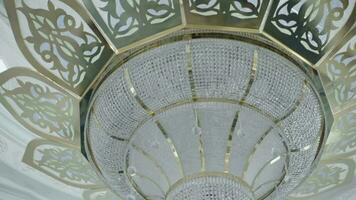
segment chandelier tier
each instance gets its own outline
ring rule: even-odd
[[[130,59],[107,77],[97,89],[92,100],[86,124],[86,147],[90,161],[113,191],[125,199],[162,199],[171,200],[190,199],[195,200],[242,199],[282,199],[303,180],[311,171],[318,155],[324,132],[324,118],[319,95],[308,75],[294,62],[266,48],[233,39],[197,38],[172,42],[144,51]]]

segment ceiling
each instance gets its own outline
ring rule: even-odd
[[[81,154],[79,142],[80,129],[79,124],[79,103],[83,94],[97,74],[101,71],[100,66],[90,72],[91,78],[76,79],[68,74],[61,76],[61,72],[45,71],[52,68],[40,62],[35,64],[34,60],[38,60],[33,49],[27,48],[32,46],[31,39],[27,38],[27,43],[21,42],[19,32],[14,29],[14,21],[10,20],[4,4],[4,0],[0,0],[0,141],[0,200],[29,200],[66,199],[105,200],[118,199],[99,179]],[[323,3],[329,2],[331,6],[337,6],[342,2],[347,2],[345,17],[350,18],[352,23],[347,25],[348,30],[344,30],[344,35],[325,47],[327,51],[320,53],[318,58],[305,56],[309,52],[299,51],[294,52],[319,71],[334,117],[334,123],[319,164],[313,173],[290,195],[289,200],[308,199],[316,200],[320,199],[347,200],[356,199],[356,46],[356,26],[354,22],[355,16],[355,1],[322,0]],[[83,9],[79,4],[53,0],[37,0],[31,2],[30,7],[42,7],[50,11],[53,5],[66,8],[68,16],[72,16],[83,24],[83,30],[94,37],[90,40],[100,49],[99,56],[93,61],[86,65],[90,67],[102,65],[116,52],[124,51],[126,46],[122,47],[120,43],[113,43],[110,36],[101,36],[102,24],[98,25],[98,29],[86,23],[90,19],[77,10]],[[24,37],[31,33],[19,16],[18,20]],[[32,116],[35,109],[51,108],[51,104],[55,107],[37,116]],[[288,47],[288,36],[278,41],[270,37],[273,42],[279,42]],[[337,37],[339,33],[334,31],[329,37]],[[45,101],[38,95],[42,95],[51,100]],[[11,10],[11,6],[7,6],[7,10]],[[89,2],[85,5],[90,9]],[[17,6],[21,1],[15,1]],[[81,64],[85,61],[77,61]]]

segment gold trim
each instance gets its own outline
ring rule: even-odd
[[[273,42],[277,44],[277,46],[278,46],[286,50],[290,53],[291,53],[296,57],[301,60],[309,66],[313,66],[313,64],[305,58],[299,54],[294,51],[286,45],[282,43],[282,42],[275,38],[264,30],[263,29],[262,33],[264,36]]]
[[[141,107],[150,115],[153,116],[156,114],[149,108],[148,107],[138,95],[135,88],[133,84],[127,67],[126,69],[125,67],[124,72],[124,78],[127,85],[130,93]]]
[[[221,177],[229,179],[236,182],[240,184],[250,192],[254,200],[255,198],[254,193],[252,188],[249,184],[239,177],[233,175],[220,172],[201,172],[203,173],[198,173],[193,175],[187,176],[180,179],[173,184],[166,193],[166,199],[169,194],[172,191],[180,185],[184,183],[193,179],[204,177]]]
[[[161,173],[165,178],[168,185],[169,185],[170,187],[171,183],[166,173],[156,159],[153,157],[148,153],[138,146],[133,143],[131,145],[135,150],[139,152],[154,163],[154,165],[158,168]]]
[[[77,188],[92,189],[96,189],[101,188],[104,186],[100,184],[87,184],[73,183],[67,180],[61,179],[60,175],[57,176],[53,173],[51,173],[51,170],[45,170],[38,165],[34,163],[36,160],[35,156],[34,158],[34,153],[37,148],[38,147],[44,145],[53,145],[51,146],[66,148],[71,149],[74,151],[78,151],[78,149],[72,147],[74,146],[63,143],[59,143],[57,142],[44,139],[33,139],[27,146],[24,154],[22,160],[22,162],[26,163],[26,164],[42,173],[46,174],[46,175],[55,179],[69,186],[75,187]],[[85,159],[84,156],[83,159]]]
[[[265,27],[268,17],[270,13],[271,8],[273,3],[273,0],[269,1],[265,12],[259,28],[259,32],[262,33]]]
[[[160,122],[157,120],[155,123],[162,134],[165,138],[175,158],[179,168],[180,173],[184,178],[184,169],[179,155],[177,151],[173,141],[168,135],[166,131]]]
[[[271,180],[261,184],[257,187],[254,189],[252,190],[255,192],[259,190],[262,186],[272,183],[276,183],[277,184],[281,182],[281,180],[280,179],[276,180],[278,179],[274,180]]]
[[[190,38],[186,38],[188,41],[185,47],[186,51],[185,49],[187,59],[186,62],[186,66],[188,73],[190,87],[192,96],[192,100],[195,101],[197,98],[197,96],[195,84],[193,74],[192,60],[191,43]]]
[[[149,199],[137,184],[135,180],[134,181],[133,176],[131,176],[127,175],[127,179],[128,178],[130,183],[133,185],[131,185],[136,191],[134,192],[136,192],[140,195],[146,200],[150,200]],[[121,195],[118,196],[122,198],[123,199],[127,198],[126,199],[128,198],[124,197],[126,198],[121,197]],[[127,169],[126,170],[127,172]]]
[[[244,165],[242,177],[243,179],[246,175],[247,171],[250,164],[251,160],[255,154],[259,146],[266,137],[271,133],[274,128],[274,126],[273,128],[272,126],[268,128],[266,132],[262,135],[255,145],[251,153],[250,153],[248,158]]]
[[[128,140],[124,138],[119,138],[121,137],[111,135],[105,131],[105,130],[101,123],[98,121],[96,113],[94,107],[93,107],[91,112],[92,112],[91,114],[93,117],[95,124],[101,128],[106,135],[116,140],[127,142],[128,142]]]
[[[255,182],[257,179],[267,166],[273,165],[275,163],[281,160],[282,159],[282,155],[281,157],[280,155],[276,157],[271,159],[264,164],[259,170],[255,176],[252,181],[251,185],[254,189],[255,183]]]
[[[206,169],[205,164],[206,163],[205,159],[204,144],[203,146],[202,134],[200,134],[198,135],[199,143],[199,149],[201,164],[201,170],[203,173]],[[197,112],[195,108],[194,110],[195,122],[197,127],[201,129],[201,126],[198,113]]]
[[[240,101],[238,100],[223,98],[197,98],[195,101],[191,100],[181,101],[174,103],[154,111],[155,115],[156,116],[170,109],[180,106],[197,103],[207,103],[211,102],[218,103],[224,103],[228,104],[244,106],[245,107],[251,109],[267,118],[273,122],[277,120],[272,116],[264,112],[258,108],[245,102]],[[130,135],[130,141],[133,136],[134,136],[136,131],[144,125],[147,121],[151,120],[153,116],[149,117],[151,118],[147,118],[141,121],[137,126],[132,132]]]
[[[254,80],[255,82],[257,69],[258,59],[258,52],[255,48],[254,53],[253,60],[251,68],[250,77],[249,81],[248,82],[247,87],[240,101],[243,102],[245,102],[247,97],[249,94],[252,87]]]
[[[299,97],[298,97],[294,103],[294,104],[287,113],[276,121],[274,122],[278,124],[279,124],[279,123],[287,118],[293,114],[297,109],[303,101],[305,97],[305,94],[308,88],[309,82],[308,84],[307,80],[304,80],[303,82],[302,89],[301,89]]]
[[[150,43],[153,42],[157,41],[158,39],[162,38],[171,34],[173,34],[185,28],[185,26],[181,24],[176,26],[165,30],[147,37],[140,40],[124,47],[120,48],[117,49],[117,55],[119,55],[130,51],[133,49],[145,46]]]
[[[181,15],[182,21],[182,25],[185,26],[187,25],[187,21],[184,7],[184,0],[179,0],[179,3]]]
[[[250,38],[242,36],[235,36],[227,34],[220,33],[200,33],[186,34],[182,33],[182,35],[171,35],[171,37],[163,38],[159,41],[145,45],[140,45],[144,48],[138,49],[134,49],[128,56],[123,55],[123,59],[116,63],[116,65],[106,71],[104,77],[103,75],[99,81],[98,79],[94,89],[95,90],[99,87],[101,82],[112,72],[118,68],[124,63],[134,56],[136,56],[150,49],[155,48],[162,45],[171,43],[176,41],[180,41],[187,37],[187,35],[193,39],[198,38],[207,38],[207,37],[239,40],[269,49],[283,56],[292,62],[307,75],[309,81],[316,85],[312,85],[312,90],[318,95],[319,101],[324,104],[328,101],[325,98],[318,76],[318,73],[313,69],[306,65],[302,62],[300,62],[301,58],[296,54],[292,51],[287,51],[293,54],[288,54],[285,52],[283,52],[283,48],[279,48],[268,43],[264,41],[258,40],[254,40]],[[263,115],[266,116],[273,121],[278,121],[271,116],[264,112],[245,102],[238,102],[239,104],[253,109]],[[190,100],[186,101],[177,102],[165,107],[158,110],[162,112],[166,109],[168,109],[171,107],[182,105],[195,102]],[[329,116],[331,112],[327,107],[323,106],[323,115],[326,119],[328,123],[332,123],[332,117]],[[221,102],[234,104],[236,101],[229,99],[209,99],[211,101],[217,100]],[[322,136],[320,140],[325,142],[325,138],[328,133],[326,131],[322,131]],[[286,141],[282,135],[278,134],[286,148],[287,150],[289,146],[285,143]],[[135,131],[144,123],[148,120],[143,120],[141,124],[139,124]],[[208,99],[198,99],[196,102],[203,102]],[[317,154],[320,156],[321,149],[319,147]],[[266,33],[262,33],[262,37],[266,37]],[[329,127],[323,127],[327,130]]]
[[[77,86],[71,86],[67,81],[56,75],[55,76],[56,72],[53,72],[50,67],[45,66],[41,64],[42,60],[41,61],[32,54],[31,51],[24,42],[25,39],[21,30],[23,27],[20,26],[18,12],[19,14],[16,3],[18,1],[5,1],[5,6],[9,19],[12,31],[18,47],[26,59],[39,73],[43,75],[51,81],[55,83],[72,95],[79,99],[80,99],[86,90],[96,79],[96,75],[100,72],[99,68],[105,68],[108,62],[114,53],[104,37],[94,24],[93,24],[89,15],[87,15],[87,12],[79,2],[70,0],[62,0],[63,3],[69,7],[80,16],[80,22],[86,24],[91,31],[91,34],[95,35],[103,46],[100,59],[94,63],[92,63],[91,69],[79,83]],[[82,51],[79,49],[74,49],[77,51]]]
[[[226,150],[224,162],[224,173],[229,173],[230,163],[231,153],[232,147],[233,137],[238,119],[239,119],[239,112],[238,110],[235,114],[234,118],[231,125],[228,137],[227,145]]]
[[[138,188],[136,189],[140,188],[137,184],[135,180],[134,181],[134,177],[137,177],[141,179],[145,179],[152,183],[153,184],[159,189],[162,194],[162,196],[163,198],[166,194],[159,184],[156,181],[149,177],[141,174],[139,173],[135,173],[135,174],[131,176],[133,180],[136,184],[136,185]],[[146,198],[143,194],[145,193],[142,192],[142,190],[140,190],[141,192],[139,193],[142,193],[141,195],[145,197],[147,200],[149,199],[146,195]]]

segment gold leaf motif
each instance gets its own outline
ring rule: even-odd
[[[27,147],[23,158],[23,162],[36,169],[66,184],[74,187],[85,188],[99,188],[103,187],[102,183],[99,180],[95,172],[81,153],[79,149],[75,149],[65,145],[53,142],[47,140],[37,139],[30,142]]]
[[[351,182],[353,178],[355,167],[355,162],[351,159],[338,159],[336,160],[329,160],[321,161],[318,166],[310,176],[291,194],[289,199],[302,199],[307,198],[309,199],[324,192],[331,190]]]
[[[233,0],[190,0],[189,3],[190,8],[190,12],[195,13],[199,15],[205,16],[222,15],[239,18],[244,19],[257,18],[260,12],[261,7],[262,3],[262,0]]]
[[[356,151],[356,125],[355,127],[356,121],[356,107],[354,107],[349,110],[345,111],[339,115],[335,116],[335,121],[330,134],[330,142],[326,145],[323,156],[326,157],[345,157],[355,155]]]
[[[272,2],[272,7],[264,30],[275,38],[283,43],[304,57],[312,63],[316,63],[330,48],[340,37],[342,37],[353,24],[353,16],[356,16],[355,2],[348,0],[320,0],[316,1],[302,0],[280,0]]]
[[[18,68],[11,68],[0,75],[0,102],[13,116],[20,123],[35,134],[48,139],[64,142],[79,146],[79,127],[76,125],[79,120],[78,111],[79,102],[63,90],[38,74],[28,69],[16,67]]]
[[[20,49],[31,64],[38,70],[58,83],[80,95],[92,81],[111,56],[112,52],[101,36],[95,32],[96,30],[88,25],[88,18],[81,9],[80,5],[74,1],[64,0],[43,0],[43,7],[32,1],[22,0],[20,1],[6,1],[6,7],[13,32]]]
[[[328,60],[322,65],[319,68],[322,73],[325,74],[323,81],[326,88],[327,96],[335,114],[355,104],[356,100],[356,39],[355,32],[356,34],[356,29],[352,30],[350,33],[351,37],[344,45]]]
[[[156,1],[148,0],[135,1],[119,0],[97,0],[93,1],[89,0],[85,0],[84,3],[95,19],[98,24],[109,37],[116,48],[121,48],[135,42],[163,31],[174,27],[180,25],[181,21],[179,2],[176,0],[154,0]]]

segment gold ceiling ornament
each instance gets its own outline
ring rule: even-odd
[[[266,24],[264,31],[287,46],[292,48],[296,53],[302,56],[311,63],[315,64],[337,44],[340,40],[347,33],[354,23],[356,14],[355,3],[354,1],[344,0],[326,0],[310,1],[306,0],[298,1],[278,0],[280,1],[273,1]]]
[[[0,102],[25,128],[47,140],[35,141],[29,145],[24,157],[26,163],[54,178],[75,187],[86,187],[86,183],[73,181],[57,172],[50,171],[51,165],[44,161],[42,167],[38,167],[39,162],[32,159],[37,146],[41,146],[36,156],[49,151],[48,155],[55,156],[68,147],[73,156],[81,147],[84,154],[93,154],[89,150],[85,151],[83,146],[88,142],[84,136],[84,127],[89,105],[93,104],[92,95],[106,78],[130,60],[160,46],[182,41],[194,40],[204,38],[221,38],[241,41],[269,49],[287,58],[308,74],[322,101],[326,102],[319,76],[321,77],[336,123],[332,130],[331,138],[337,137],[327,145],[324,159],[333,159],[341,154],[347,161],[347,166],[353,166],[355,162],[350,156],[354,155],[354,137],[353,123],[355,103],[355,15],[355,1],[351,0],[288,1],[284,0],[269,1],[265,0],[159,0],[155,1],[143,0],[84,0],[83,2],[66,0],[22,0],[20,1],[5,1],[6,11],[19,48],[36,72],[20,67],[16,67],[0,74]],[[226,141],[231,144],[224,148],[224,171],[232,170],[226,163],[237,164],[230,158],[237,149],[232,146],[234,139],[245,136],[240,130],[238,116],[233,127],[236,112],[231,116],[226,133],[236,131],[231,136],[227,135]],[[123,183],[138,188],[137,182],[144,180],[160,191],[155,180],[128,167],[112,173],[122,178]],[[144,112],[153,118],[164,111],[146,104],[129,69],[126,75],[130,88],[129,92],[142,107],[146,107]],[[200,135],[208,134],[201,130],[201,115],[198,110],[193,120],[197,125],[195,129],[199,155],[199,170],[206,169],[209,160],[200,159],[210,151],[205,149],[204,139]],[[168,142],[169,151],[173,152],[175,162],[180,160],[176,143],[163,121],[157,121],[156,125]],[[298,197],[314,195],[327,191],[335,186],[325,186],[310,193],[298,189]],[[157,160],[134,143],[127,148],[139,147],[135,151],[152,161]],[[330,128],[332,119],[327,105],[323,108],[326,119],[326,133]],[[177,106],[208,101],[196,95],[192,102],[179,102]],[[284,176],[264,184],[277,185],[274,189],[278,189],[282,180],[290,178]],[[258,108],[240,101],[223,100],[226,104],[242,104],[253,109]],[[100,199],[104,192],[97,195],[88,191],[84,197]],[[290,150],[301,153],[310,149],[309,145]],[[130,138],[125,137],[111,137],[119,142],[126,143]],[[269,161],[274,163],[288,158],[275,156]],[[128,172],[136,172],[127,183],[124,179]],[[196,86],[192,80],[189,89],[194,95]],[[189,58],[192,48],[188,43],[185,53]],[[257,182],[254,189],[262,187],[257,177],[253,182]],[[74,165],[81,166],[81,162],[73,160]],[[187,67],[187,71],[193,76],[194,72]],[[135,194],[129,194],[127,198],[134,198]],[[153,141],[150,146],[155,147],[157,142]],[[278,117],[272,120],[278,125]],[[347,176],[353,177],[350,171]],[[103,125],[99,118],[98,124]],[[267,136],[271,133],[266,129]],[[320,159],[320,153],[315,162]],[[162,168],[163,174],[167,172]],[[323,152],[319,147],[318,152]],[[321,139],[324,143],[326,138]]]
[[[104,39],[90,21],[88,16],[83,8],[78,2],[69,0],[61,1],[62,0],[40,1],[36,2],[23,0],[25,1],[5,1],[5,4],[13,32],[15,36],[18,46],[28,61],[41,73],[78,96],[82,95],[85,90],[104,66],[107,61],[111,58],[112,52]]]
[[[323,82],[326,89],[328,98],[331,105],[334,113],[337,113],[344,110],[356,105],[355,103],[356,97],[356,92],[355,88],[356,80],[356,68],[355,64],[356,60],[355,56],[356,52],[356,27],[354,27],[337,46],[331,56],[323,63],[317,67],[324,76],[322,76]]]
[[[91,189],[101,188],[103,187],[102,183],[95,174],[95,173],[91,168],[87,161],[77,149],[72,147],[72,146],[57,142],[50,141],[42,139],[35,139],[28,144],[26,151],[23,157],[23,162],[43,173],[59,181],[71,186],[80,188]]]
[[[66,91],[38,73],[30,69],[19,67],[14,67],[0,74],[0,101],[16,120],[33,133],[44,138],[55,141],[62,141],[63,143],[67,143],[73,146],[78,146],[80,142],[79,128],[79,101],[66,92]]]
[[[356,125],[355,127],[356,119],[356,106],[347,109],[335,115],[335,121],[331,131],[333,133],[330,137],[330,139],[327,144],[324,152],[323,159],[342,157],[344,158],[351,157],[356,154]]]
[[[297,188],[289,198],[291,200],[301,199],[312,198],[321,193],[340,187],[344,186],[351,183],[354,176],[355,170],[355,163],[352,159],[348,158],[337,158],[328,160],[322,161],[314,171],[305,181],[301,186]]]

